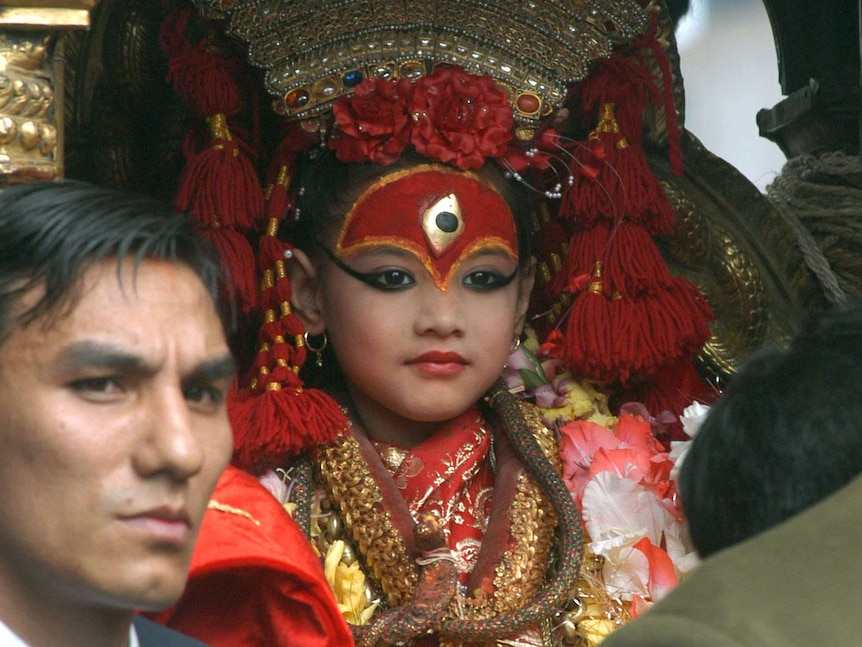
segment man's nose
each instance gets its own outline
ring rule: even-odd
[[[162,387],[153,391],[145,400],[146,404],[145,409],[142,413],[143,425],[139,447],[136,453],[136,467],[142,475],[165,473],[175,480],[185,480],[197,473],[202,467],[204,455],[201,439],[195,432],[192,413],[181,389],[177,387]]]

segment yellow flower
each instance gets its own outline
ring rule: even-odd
[[[326,578],[334,593],[338,606],[348,623],[356,625],[367,624],[377,607],[379,603],[370,601],[367,592],[366,578],[357,561],[347,564],[342,561],[345,550],[345,543],[341,540],[336,540],[328,547],[324,562],[324,570]]]
[[[619,626],[617,623],[612,620],[604,618],[585,618],[578,623],[578,629],[580,634],[585,640],[589,647],[595,647],[600,644],[603,640]]]
[[[607,401],[607,395],[598,390],[593,383],[587,380],[576,380],[565,374],[565,388],[568,389],[564,396],[565,400],[564,404],[558,407],[548,408],[543,409],[544,417],[548,420],[556,420],[561,418],[566,421],[580,419],[595,423],[607,428],[612,428],[618,419],[610,413]]]

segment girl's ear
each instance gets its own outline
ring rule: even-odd
[[[530,298],[535,279],[535,274],[536,262],[535,258],[531,258],[530,267],[524,271],[520,272],[516,280],[518,281],[518,300],[516,306],[514,326],[514,334],[519,337],[525,325],[527,312],[530,304]]]
[[[292,289],[291,306],[294,312],[303,322],[309,334],[314,335],[322,334],[326,326],[324,314],[321,277],[317,267],[302,250],[294,249],[292,258],[287,263],[287,273]]]

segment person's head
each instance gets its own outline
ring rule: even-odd
[[[168,606],[182,593],[193,546],[210,495],[232,452],[232,437],[224,402],[235,370],[218,305],[220,266],[209,245],[197,237],[188,219],[147,198],[74,182],[38,183],[6,188],[0,195],[0,492],[0,618],[14,626],[37,603],[125,613]]]
[[[313,336],[326,333],[348,388],[358,407],[374,408],[396,418],[434,424],[452,418],[476,402],[500,374],[514,341],[523,326],[533,280],[533,263],[530,254],[530,213],[516,186],[511,186],[492,161],[476,171],[464,171],[405,152],[392,166],[340,162],[327,152],[315,159],[297,178],[301,190],[296,237],[298,249],[291,267],[295,309]]]
[[[814,318],[786,349],[768,348],[750,359],[731,382],[726,392],[711,408],[682,465],[679,486],[694,545],[702,558],[754,535],[786,519],[833,493],[862,471],[862,307],[836,310]]]

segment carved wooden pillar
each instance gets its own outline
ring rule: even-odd
[[[763,0],[772,26],[778,57],[778,71],[782,92],[787,97],[770,109],[761,110],[756,118],[762,136],[776,143],[789,159],[807,153],[839,151],[852,155],[860,155],[860,122],[862,118],[860,81],[860,0],[819,0],[815,3],[808,0]]]
[[[26,181],[30,179],[51,179],[63,176],[63,58],[58,36],[65,30],[88,28],[90,11],[99,0],[47,0],[36,2],[25,0],[0,0],[0,188],[8,183]]]

